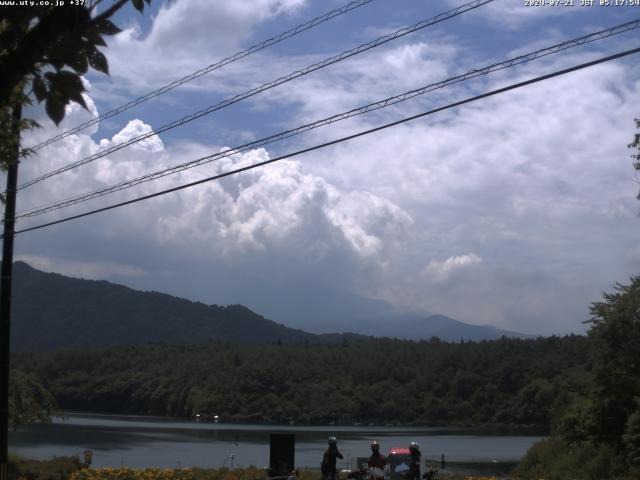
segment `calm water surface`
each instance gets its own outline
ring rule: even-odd
[[[84,449],[93,449],[93,466],[164,467],[207,467],[255,465],[261,467],[269,464],[269,433],[294,433],[296,438],[295,460],[298,467],[319,468],[328,435],[336,435],[345,460],[339,467],[344,469],[355,462],[355,457],[368,455],[368,441],[378,439],[385,453],[390,447],[405,446],[416,440],[421,446],[423,458],[438,459],[443,452],[452,466],[457,464],[517,462],[531,445],[542,437],[529,436],[472,434],[458,429],[400,427],[323,427],[273,426],[201,423],[158,418],[68,414],[63,420],[57,419],[51,424],[19,429],[9,434],[9,450],[29,458],[44,459],[65,455],[81,455]]]

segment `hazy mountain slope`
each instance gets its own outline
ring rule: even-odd
[[[457,342],[463,339],[476,341],[497,339],[503,336],[522,338],[531,338],[535,336],[503,330],[487,325],[471,325],[442,315],[424,314],[396,314],[388,313],[367,318],[351,318],[335,319],[315,325],[311,331],[318,333],[330,331],[335,331],[339,332],[352,331],[360,334],[377,337],[389,337],[412,340],[429,339],[435,336],[445,341]]]
[[[125,344],[166,343],[197,343],[212,339],[246,343],[334,343],[360,339],[361,335],[419,340],[437,336],[446,341],[495,339],[501,336],[524,336],[511,332],[506,332],[487,326],[473,326],[439,315],[391,315],[386,311],[381,315],[358,320],[335,318],[312,322],[317,333],[310,333],[271,321],[241,305],[221,306],[204,304],[156,292],[145,292],[104,281],[83,280],[37,270],[22,262],[15,262],[12,315],[12,347],[16,350],[49,350],[64,347],[102,347]],[[356,333],[328,333],[333,332],[358,332]]]
[[[322,341],[324,337],[285,327],[261,316],[240,305],[224,306],[210,306],[156,292],[143,292],[107,282],[76,279],[36,270],[21,262],[16,262],[14,269],[12,344],[18,350],[45,350],[62,347],[93,347],[154,342],[189,343],[214,339],[255,343],[281,341],[285,342]]]

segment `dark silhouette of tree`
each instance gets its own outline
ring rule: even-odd
[[[96,8],[103,0],[96,0],[83,5],[59,7],[42,5],[38,2],[32,6],[3,7],[0,17],[0,167],[5,168],[12,159],[19,139],[11,128],[13,111],[17,105],[29,105],[34,99],[39,103],[44,102],[47,115],[58,125],[64,117],[65,106],[73,100],[86,108],[82,93],[84,89],[80,76],[86,74],[90,67],[108,75],[108,63],[106,57],[98,48],[107,46],[103,36],[113,35],[122,31],[109,19],[129,2],[139,11],[143,11],[145,2],[149,4],[150,0],[118,0],[99,14],[95,14]],[[20,132],[38,126],[33,120],[21,120]],[[20,150],[20,156],[28,155],[28,151]]]

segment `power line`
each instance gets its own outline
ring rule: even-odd
[[[197,78],[271,46],[348,12],[373,1],[374,0],[356,0],[336,9],[330,11],[307,22],[266,40],[199,70],[172,82],[103,114],[38,144],[30,149],[35,151],[94,125],[101,121],[112,117],[140,104],[165,93]]]
[[[439,82],[430,84],[422,87],[319,120],[220,152],[167,168],[96,190],[42,206],[33,208],[23,213],[18,214],[15,218],[33,217],[80,203],[151,181],[182,171],[209,163],[235,154],[279,141],[325,125],[391,106],[431,91],[483,75],[508,68],[581,45],[640,28],[640,18],[548,47],[481,68],[473,69],[464,74],[455,76]]]
[[[68,217],[27,228],[15,231],[14,234],[24,233],[81,218],[171,193],[266,165],[289,158],[337,144],[373,133],[439,112],[512,90],[543,81],[562,75],[634,54],[639,53],[640,47],[622,52],[561,70],[494,90],[405,118],[334,140],[300,150],[268,160],[240,168],[151,194]]]
[[[419,22],[411,26],[402,28],[390,34],[383,36],[337,55],[328,58],[320,62],[311,65],[247,91],[224,100],[214,105],[201,110],[146,133],[115,145],[93,155],[89,156],[19,185],[18,190],[25,188],[49,178],[108,155],[128,146],[177,127],[181,126],[194,120],[280,85],[310,73],[366,51],[408,34],[449,19],[471,10],[475,9],[494,0],[475,0],[471,2]]]

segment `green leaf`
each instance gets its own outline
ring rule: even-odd
[[[98,23],[96,25],[98,32],[102,34],[109,35],[114,35],[123,31],[114,24],[114,23],[107,19],[103,19]]]
[[[64,70],[47,76],[50,82],[50,97],[57,97],[65,105],[71,100],[75,101],[81,105],[86,109],[87,107],[82,94],[85,90],[85,89],[80,76],[73,72]]]
[[[87,73],[88,69],[88,61],[86,55],[81,51],[77,51],[74,56],[68,59],[68,63],[78,74],[83,75]]]
[[[132,0],[132,3],[135,8],[141,13],[143,12],[144,6],[144,1],[142,0]]]
[[[103,38],[98,31],[97,26],[91,26],[87,31],[85,35],[88,42],[94,46],[107,46],[107,45]]]
[[[47,88],[45,83],[43,79],[38,75],[33,78],[33,90],[36,97],[39,103],[45,99],[47,95]]]
[[[64,117],[65,112],[65,108],[66,102],[58,95],[52,94],[54,95],[49,95],[46,101],[46,111],[51,120],[57,125],[61,122]]]
[[[71,98],[72,94],[84,92],[85,89],[79,75],[73,72],[66,70],[62,70],[49,77],[50,83],[50,90],[61,93],[65,97]]]
[[[80,42],[80,37],[70,36],[70,37],[61,39],[50,46],[47,56],[47,59],[55,66],[57,70],[61,70],[66,65],[70,66],[81,74],[86,73],[88,66],[86,59],[82,58],[82,52],[83,48]]]
[[[105,56],[101,52],[95,49],[89,54],[88,58],[90,65],[95,69],[109,75],[108,64]]]
[[[86,110],[88,110],[88,108],[84,99],[81,93],[79,92],[74,92],[71,96],[70,94],[70,99],[78,103]]]

